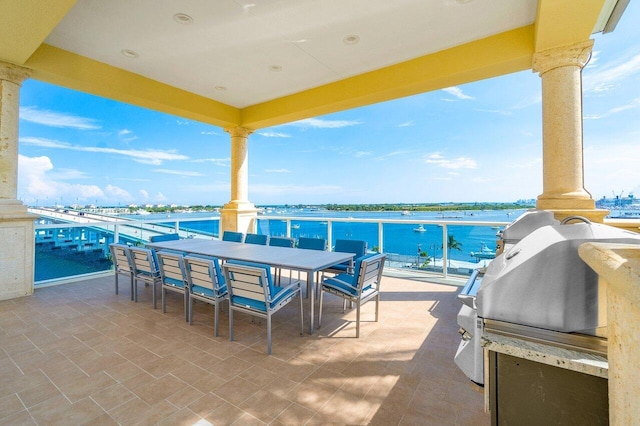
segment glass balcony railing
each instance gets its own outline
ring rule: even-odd
[[[388,255],[387,267],[413,272],[427,272],[442,275],[469,275],[475,268],[483,266],[491,259],[497,232],[509,222],[480,222],[462,221],[344,218],[277,216],[258,216],[257,221],[257,233],[274,236],[325,238],[333,248],[337,239],[351,239],[366,240],[369,251],[384,252]],[[35,286],[49,284],[61,279],[86,274],[109,271],[113,268],[108,247],[113,241],[134,245],[145,245],[151,236],[166,233],[178,233],[181,238],[218,238],[220,226],[219,217],[195,218],[172,217],[167,219],[145,220],[122,220],[107,222],[89,220],[85,223],[52,223],[56,220],[41,219],[36,223],[35,240]]]

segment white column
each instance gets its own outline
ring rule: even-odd
[[[28,213],[25,205],[17,199],[19,98],[21,83],[30,75],[27,69],[10,64],[0,62],[0,300],[28,295],[33,293],[34,270],[34,220],[38,217]]]
[[[601,222],[607,211],[596,211],[594,200],[584,187],[583,152],[582,84],[581,73],[590,56],[594,40],[588,40],[583,42],[535,53],[533,59],[533,71],[539,73],[542,81],[543,147],[543,193],[538,196],[537,208],[555,211],[557,217],[579,214],[584,215]]]
[[[248,200],[248,174],[249,170],[248,157],[248,137],[253,131],[242,127],[235,127],[224,129],[231,135],[231,200],[225,205],[221,211],[220,233],[229,230],[243,232],[255,232],[255,220],[257,216],[257,210],[253,204]]]

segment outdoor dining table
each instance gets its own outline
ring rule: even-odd
[[[315,296],[315,282],[314,277],[316,272],[340,263],[352,260],[355,253],[334,252],[283,247],[248,244],[216,240],[198,239],[182,239],[178,240],[148,243],[147,247],[157,250],[166,249],[184,252],[190,254],[195,254],[216,257],[222,260],[236,260],[263,263],[278,268],[304,272],[307,274],[307,279],[309,298],[309,333],[313,335],[315,314],[314,304]]]

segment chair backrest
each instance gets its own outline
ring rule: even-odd
[[[120,272],[128,273],[133,272],[134,268],[131,260],[129,247],[127,245],[115,243],[111,243],[109,247],[112,257],[112,261],[114,265],[115,272],[119,273]]]
[[[335,243],[334,251],[337,252],[351,253],[355,253],[354,259],[356,259],[365,255],[366,253],[367,245],[366,241],[356,240],[351,240],[337,239]]]
[[[183,260],[186,280],[190,287],[195,286],[203,287],[213,291],[215,296],[218,296],[224,292],[225,281],[222,275],[218,258],[193,256],[186,256]]]
[[[158,251],[156,254],[161,277],[163,282],[171,283],[175,285],[184,284],[185,280],[183,261],[183,256],[179,253],[164,251]]]
[[[244,243],[249,244],[263,245],[267,245],[267,239],[268,239],[267,235],[255,234],[248,233],[244,239]]]
[[[223,241],[236,242],[243,242],[244,238],[244,234],[240,232],[228,231],[224,231],[222,239]]]
[[[281,237],[271,237],[269,240],[269,246],[287,247],[291,248],[294,247],[295,241],[293,238]]]
[[[173,233],[171,234],[164,234],[152,236],[149,239],[150,242],[157,242],[168,241],[179,240],[180,238],[178,234],[177,233]]]
[[[265,311],[269,308],[269,304],[276,290],[273,282],[270,265],[252,262],[229,260],[223,266],[225,277],[229,291],[230,299],[230,304],[253,308]]]
[[[377,291],[379,287],[386,258],[386,254],[369,254],[356,259],[354,270],[354,274],[357,279],[357,284],[358,292],[372,285]]]
[[[323,251],[326,250],[326,240],[323,238],[314,238],[300,237],[298,240],[298,248],[304,249],[319,250]]]
[[[141,273],[155,276],[159,276],[159,271],[155,257],[154,251],[146,248],[136,247],[130,247],[130,253],[132,262],[134,269],[134,273],[137,274]]]

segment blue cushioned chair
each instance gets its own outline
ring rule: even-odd
[[[188,291],[186,288],[183,260],[183,256],[178,253],[170,251],[158,251],[156,255],[161,278],[162,312],[166,314],[166,292],[171,291],[182,294],[184,301],[185,322],[189,318],[188,298]]]
[[[268,239],[267,235],[255,234],[248,233],[244,239],[244,243],[248,244],[263,245],[267,245],[267,239]]]
[[[152,236],[148,239],[151,243],[156,242],[171,241],[180,239],[179,235],[177,233],[174,233],[170,234],[164,234]]]
[[[269,240],[269,246],[274,246],[291,248],[294,247],[295,241],[293,238],[281,237],[271,237]]]
[[[189,308],[189,323],[191,326],[193,319],[193,305],[194,299],[198,300],[214,305],[214,335],[218,336],[218,331],[220,302],[227,298],[228,294],[224,278],[221,272],[220,267],[219,260],[216,258],[192,255],[184,257],[184,267],[188,290]]]
[[[157,261],[155,257],[155,252],[147,248],[135,247],[131,247],[130,252],[134,273],[134,300],[137,301],[137,281],[141,281],[145,282],[145,285],[152,285],[152,292],[153,308],[157,309],[156,294],[156,286],[161,283],[161,279],[160,272],[157,265]]]
[[[365,255],[367,249],[367,245],[366,241],[337,239],[334,248],[334,252],[355,253],[354,260]],[[334,265],[322,271],[324,273],[330,273],[339,274],[347,272],[352,272],[351,269],[354,264],[350,261],[349,261]]]
[[[224,241],[234,242],[238,242],[242,243],[244,239],[244,234],[240,232],[228,231],[224,231],[222,239]]]
[[[301,237],[298,239],[298,243],[297,247],[301,249],[321,250],[322,251],[326,250],[326,239],[322,238],[313,238]]]
[[[223,265],[223,269],[228,288],[230,304],[229,315],[230,338],[233,342],[233,312],[238,311],[262,318],[266,318],[267,324],[268,354],[271,354],[271,316],[291,301],[298,295],[300,302],[300,334],[303,335],[303,312],[301,292],[299,281],[290,284],[286,287],[275,286],[271,274],[271,266],[266,264],[230,260]]]
[[[131,300],[134,300],[134,268],[130,256],[129,246],[123,244],[113,243],[109,245],[109,247],[114,267],[115,277],[115,294],[117,295],[119,291],[119,282],[118,277],[121,275],[128,277],[130,281],[130,294]]]
[[[375,316],[375,321],[378,322],[379,304],[380,296],[379,289],[386,256],[385,254],[369,254],[359,258],[356,260],[353,274],[344,273],[331,278],[325,278],[322,284],[319,305],[319,311],[318,326],[320,327],[322,318],[323,298],[325,292],[330,293],[341,298],[345,301],[355,302],[357,306],[356,319],[356,338],[359,338],[360,312],[361,305],[374,298],[376,299]]]

